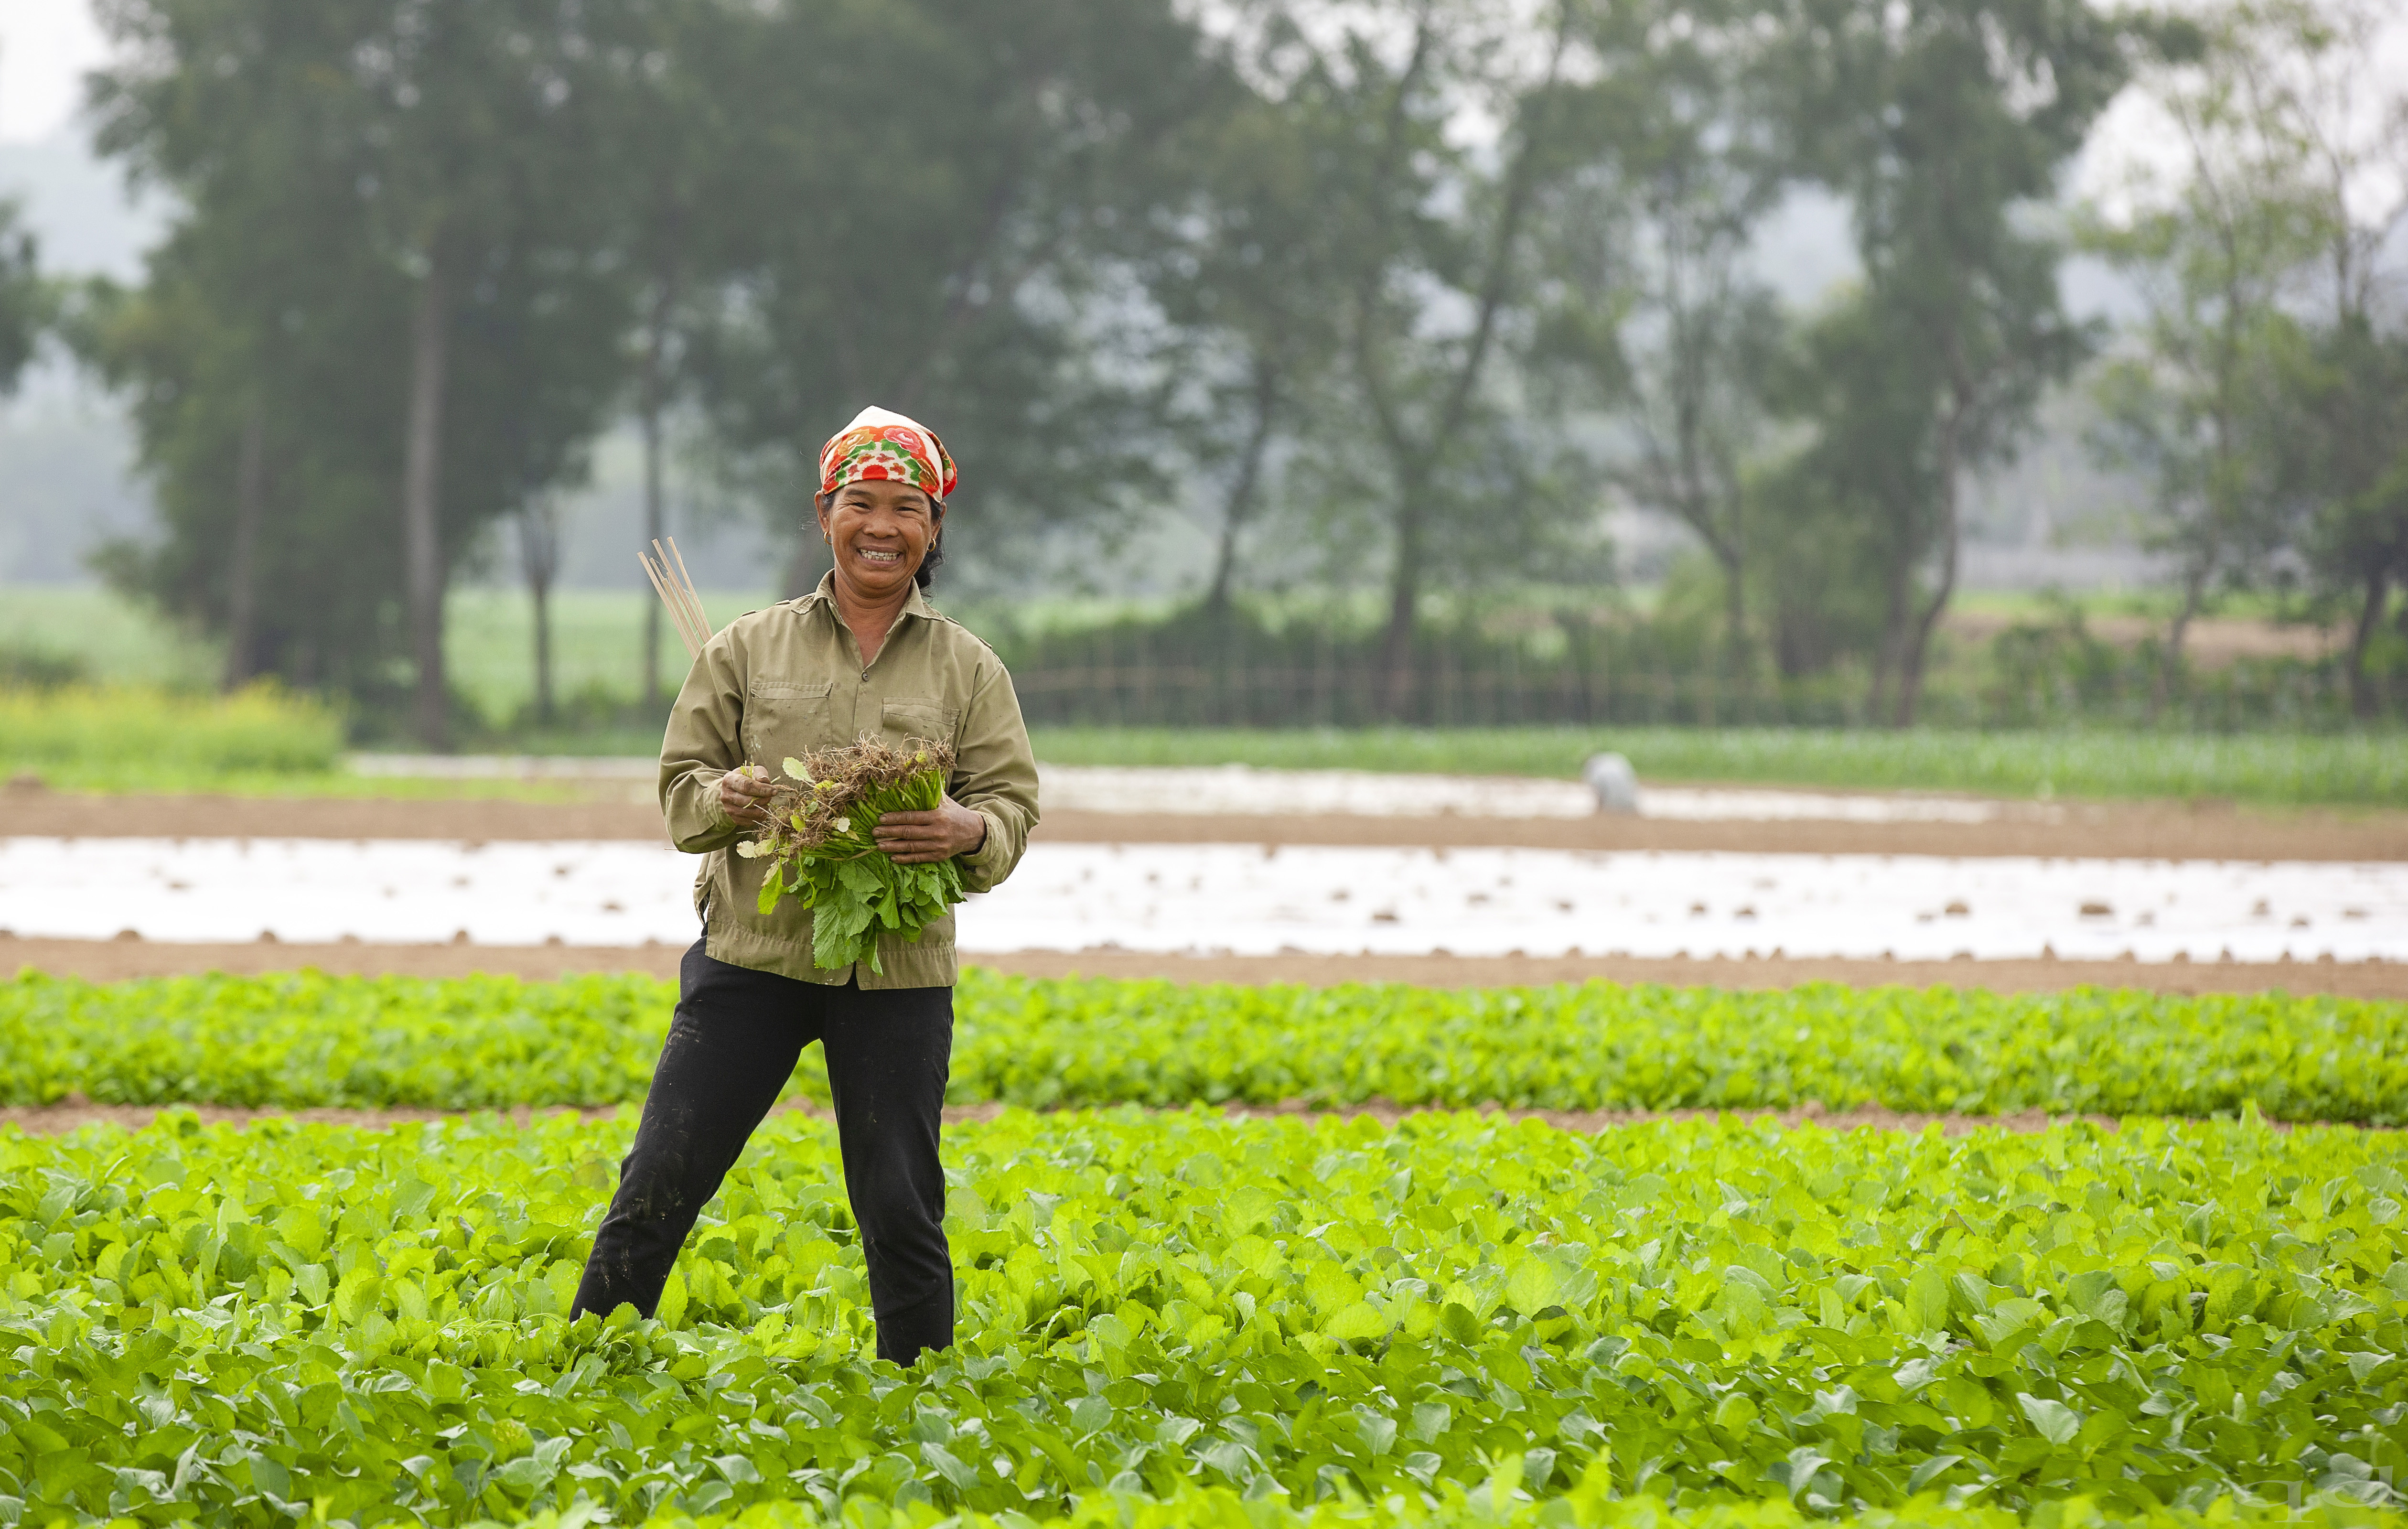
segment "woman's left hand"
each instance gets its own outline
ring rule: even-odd
[[[984,845],[988,820],[945,796],[935,810],[883,813],[872,835],[877,846],[898,864],[932,864],[976,851]]]

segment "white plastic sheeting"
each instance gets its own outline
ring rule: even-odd
[[[1048,809],[1132,814],[1215,815],[1354,815],[1420,817],[1584,818],[1598,812],[1597,794],[1583,782],[1524,778],[1395,774],[1343,770],[1276,770],[1236,764],[1213,767],[1071,767],[1040,764],[1040,796]],[[2014,814],[2047,816],[2058,810],[2042,806],[1945,796],[1855,794],[1761,789],[1653,786],[1642,782],[1637,793],[1640,817],[1694,821],[1823,820],[1862,822],[1984,822]]]
[[[1003,891],[962,922],[982,950],[1074,949],[1111,944],[1137,950],[1483,954],[1814,955],[1925,959],[2038,957],[2170,959],[2408,958],[2408,865],[1665,852],[1598,853],[1524,849],[1458,850],[1075,844],[1039,847]]]
[[[1942,857],[1185,845],[1038,844],[1008,884],[961,910],[960,941],[970,951],[1108,947],[1162,951],[1602,954],[1953,957],[2119,957],[2408,959],[2408,865],[2182,862]],[[691,940],[694,859],[634,841],[449,843],[417,840],[35,838],[0,839],[0,926],[24,936],[106,937],[130,928],[146,939],[418,942],[621,945]]]

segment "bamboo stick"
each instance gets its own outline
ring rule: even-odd
[[[639,550],[639,561],[692,658],[697,657],[714,632],[672,536],[665,549],[656,537],[649,553]]]
[[[679,576],[673,586],[680,591],[687,605],[700,642],[707,643],[713,630],[699,599],[698,591],[683,564],[681,554],[671,537],[668,541],[667,553],[676,559]]]

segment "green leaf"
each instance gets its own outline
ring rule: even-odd
[[[1526,1256],[1515,1263],[1507,1279],[1505,1296],[1508,1305],[1524,1316],[1530,1316],[1557,1303],[1562,1287],[1560,1277],[1551,1265],[1537,1256]]]
[[[688,1286],[681,1274],[673,1271],[666,1279],[653,1315],[664,1327],[675,1329],[683,1325],[688,1305]]]
[[[1951,1291],[1948,1278],[1936,1265],[1926,1264],[1917,1270],[1909,1285],[1905,1301],[1906,1314],[1914,1331],[1920,1333],[1945,1329],[1950,1305]]]
[[[1330,1336],[1348,1341],[1370,1339],[1384,1336],[1393,1325],[1386,1315],[1366,1302],[1357,1300],[1335,1311],[1325,1322],[1322,1330]]]
[[[2044,1399],[2027,1393],[2018,1393],[2016,1398],[2020,1407],[2036,1430],[2052,1444],[2061,1446],[2071,1443],[2081,1429],[2083,1420],[2081,1415],[2058,1401]]]
[[[1910,1495],[1920,1493],[1949,1468],[1961,1463],[1964,1457],[1951,1453],[1942,1453],[1929,1456],[1917,1464],[1909,1475],[1907,1490]]]

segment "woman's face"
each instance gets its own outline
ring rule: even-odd
[[[820,523],[832,550],[836,577],[853,593],[874,602],[893,597],[910,583],[942,522],[943,510],[921,489],[896,480],[866,479],[845,485],[819,509]]]

